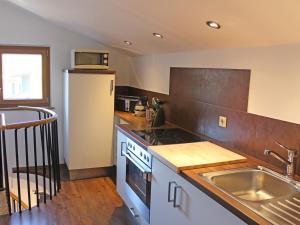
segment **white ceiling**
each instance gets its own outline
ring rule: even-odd
[[[7,0],[48,20],[74,31],[82,33],[107,45],[137,54],[147,54],[197,50],[202,49],[231,48],[268,46],[275,45],[296,44],[300,43],[300,0],[294,0],[207,0],[90,0]],[[222,29],[216,30],[208,28],[205,24],[209,20],[216,20],[222,25]],[[164,39],[159,39],[152,36],[153,31],[164,35]],[[124,46],[124,39],[133,42],[133,46]]]

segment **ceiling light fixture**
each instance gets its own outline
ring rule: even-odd
[[[162,35],[158,33],[153,33],[153,36],[159,38],[163,38],[163,35]]]
[[[125,41],[123,42],[127,45],[132,45],[132,42],[128,41]]]
[[[220,29],[221,28],[220,24],[216,23],[218,22],[211,21],[207,21],[206,24],[211,28],[216,29]]]

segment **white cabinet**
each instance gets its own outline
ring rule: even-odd
[[[151,209],[150,224],[153,225],[230,225],[245,225],[245,223],[222,206],[205,194],[191,184],[159,161],[155,157],[153,161],[152,173],[153,177],[152,179],[151,202]]]

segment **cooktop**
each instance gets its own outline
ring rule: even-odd
[[[132,130],[133,133],[144,140],[145,141],[150,145],[159,145],[174,144],[187,143],[204,141],[203,139],[182,129],[178,128],[163,128],[156,129],[158,128],[151,128],[153,129],[137,130]]]

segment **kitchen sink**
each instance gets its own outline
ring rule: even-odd
[[[248,201],[257,202],[290,195],[300,191],[296,184],[291,182],[284,177],[274,172],[271,172],[266,169],[262,167],[255,169],[248,169],[232,170],[217,172],[203,174],[204,177],[216,186],[226,192],[240,199]]]
[[[207,181],[225,193],[229,195],[244,205],[274,224],[299,224],[300,220],[300,215],[299,211],[300,207],[300,187],[299,183],[273,171],[260,166],[256,168],[247,168],[232,170],[227,170],[215,172],[211,172],[203,174],[198,174],[201,176]]]

